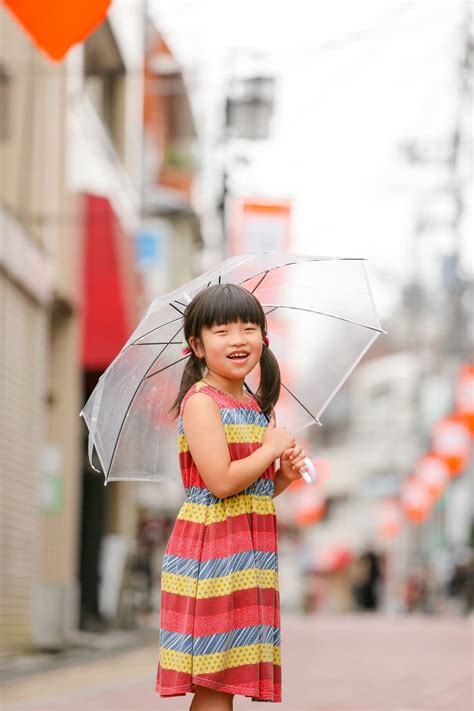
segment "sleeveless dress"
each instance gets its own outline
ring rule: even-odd
[[[254,397],[244,404],[214,387],[200,381],[191,387],[182,401],[178,419],[180,469],[187,497],[180,510],[165,552],[162,575],[160,625],[160,656],[155,690],[163,697],[183,695],[194,691],[194,684],[224,692],[251,697],[256,701],[281,702],[280,612],[276,518],[273,498],[275,470],[273,463],[251,486],[237,494],[221,499],[211,493],[200,476],[187,445],[183,428],[183,413],[186,402],[194,393],[201,392],[212,398],[219,408],[232,461],[248,456],[261,446],[267,421]]]

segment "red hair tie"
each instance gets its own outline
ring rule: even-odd
[[[269,347],[269,340],[267,336],[264,336],[263,339],[263,343],[267,346],[265,347]]]

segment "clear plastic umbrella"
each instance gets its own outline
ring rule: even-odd
[[[259,299],[266,315],[271,348],[280,364],[282,379],[281,397],[276,407],[276,419],[295,434],[304,429],[321,423],[321,415],[350,373],[383,330],[380,325],[370,287],[365,259],[322,257],[265,252],[245,254],[227,259],[215,268],[152,302],[145,316],[114,360],[102,375],[81,413],[89,429],[89,457],[92,465],[94,450],[105,477],[105,483],[112,480],[164,481],[176,478],[178,472],[176,452],[177,427],[170,410],[177,393],[187,356],[182,355],[183,315],[187,304],[200,291],[215,283],[235,283],[248,289]],[[258,367],[248,376],[246,384],[251,391],[257,391]]]

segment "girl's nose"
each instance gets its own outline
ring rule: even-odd
[[[236,336],[231,338],[230,340],[230,344],[234,347],[241,346],[245,344],[246,343],[246,339],[243,335],[241,336]]]

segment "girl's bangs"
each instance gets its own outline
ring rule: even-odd
[[[214,326],[240,321],[245,322],[249,322],[258,325],[264,330],[265,328],[265,317],[261,306],[256,297],[241,287],[233,287],[233,285],[223,285],[223,287],[215,289],[204,302],[200,317],[200,327],[210,328]]]

